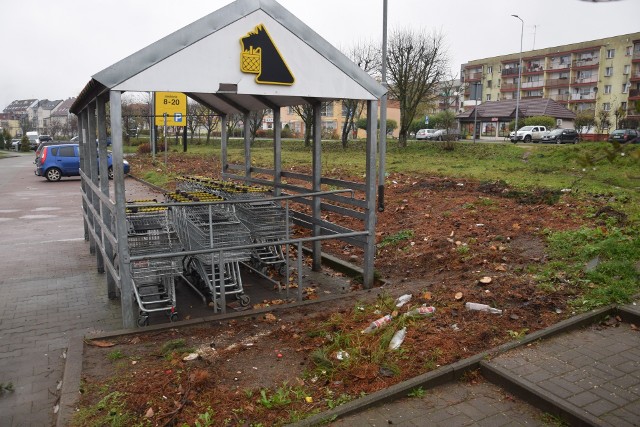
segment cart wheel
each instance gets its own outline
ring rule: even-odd
[[[244,307],[248,306],[250,303],[250,297],[247,295],[242,294],[239,298],[240,305]]]
[[[170,314],[169,318],[170,322],[174,322],[178,321],[178,313],[176,312],[174,312]]]
[[[139,327],[144,327],[149,325],[149,316],[147,315],[143,315],[139,316],[137,323]]]
[[[287,265],[285,264],[283,264],[279,267],[278,272],[279,274],[284,277],[287,273]]]

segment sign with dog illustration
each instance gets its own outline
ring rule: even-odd
[[[256,74],[255,82],[259,84],[280,85],[285,85],[289,86],[293,85],[295,79],[263,24],[257,26],[240,39],[241,49],[240,68],[243,73]]]

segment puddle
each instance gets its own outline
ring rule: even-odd
[[[20,219],[42,219],[55,218],[58,216],[56,215],[24,215],[26,216],[21,216]]]
[[[33,210],[34,211],[53,211],[63,209],[59,207],[40,207]]]

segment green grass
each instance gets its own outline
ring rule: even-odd
[[[539,274],[540,286],[552,290],[563,288],[578,295],[572,302],[575,309],[583,311],[607,304],[628,302],[640,292],[640,229],[636,227],[619,228],[615,226],[596,228],[585,228],[575,231],[549,233],[548,238],[550,261]],[[593,268],[585,268],[591,263]]]
[[[506,143],[475,143],[462,141],[455,144],[455,149],[449,152],[440,144],[409,141],[407,148],[398,148],[396,144],[390,141],[387,148],[386,161],[388,173],[417,173],[483,181],[503,181],[510,186],[521,189],[543,188],[555,191],[570,188],[574,194],[604,194],[613,199],[615,204],[622,205],[633,218],[640,220],[640,175],[637,156],[640,146],[636,144],[625,148],[625,156],[610,154],[611,145],[607,143],[585,143],[561,146],[544,144],[525,145]],[[326,175],[338,170],[350,172],[357,175],[364,175],[366,164],[365,141],[349,141],[349,146],[343,150],[340,141],[322,141],[322,173]],[[299,140],[283,140],[282,145],[282,155],[283,169],[312,167],[312,149]],[[257,167],[273,168],[272,141],[258,140],[252,144],[252,164]],[[217,139],[208,145],[190,145],[186,156],[201,158],[205,156],[220,156],[220,144]],[[228,145],[228,158],[230,163],[244,163],[244,145],[241,139],[232,139]],[[143,178],[161,186],[169,179],[168,173],[155,171]],[[602,159],[594,165],[586,166],[590,159]],[[181,147],[171,146],[171,150],[181,151]],[[163,160],[159,153],[159,161]]]
[[[150,421],[146,420],[137,423],[138,415],[127,411],[124,403],[125,393],[115,391],[108,394],[95,404],[90,406],[80,408],[74,415],[71,422],[71,426],[96,427],[100,426],[123,427],[132,427],[151,426]]]

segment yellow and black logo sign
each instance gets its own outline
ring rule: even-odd
[[[240,39],[241,46],[242,50],[241,55],[241,71],[245,73],[257,74],[255,81],[260,84],[289,85],[293,85],[295,79],[281,55],[278,49],[273,42],[265,27],[261,24],[245,36]]]

